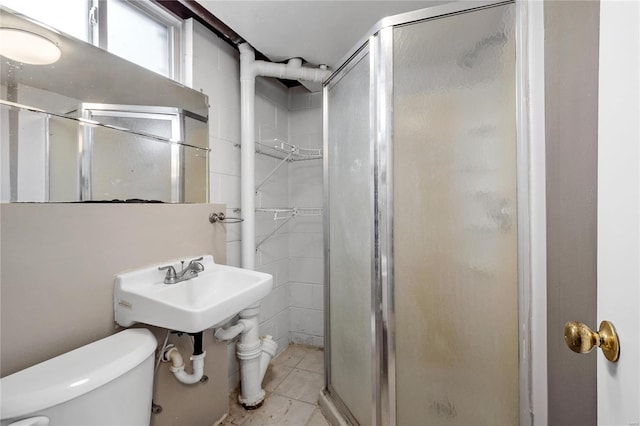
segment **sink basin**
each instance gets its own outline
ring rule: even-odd
[[[196,277],[174,284],[164,284],[165,272],[157,269],[161,266],[173,265],[178,273],[181,269],[180,260],[170,261],[140,269],[119,274],[115,278],[114,301],[116,323],[127,328],[137,322],[179,331],[194,333],[222,324],[242,310],[253,305],[267,295],[272,290],[273,278],[269,274],[214,263],[213,256],[206,255],[201,262],[205,269]]]

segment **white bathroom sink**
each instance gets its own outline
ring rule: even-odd
[[[274,279],[268,274],[224,265],[216,264],[212,256],[207,255],[200,261],[205,269],[196,277],[174,284],[164,284],[166,272],[157,269],[162,266],[172,265],[178,273],[181,269],[181,261],[171,261],[116,275],[115,279],[114,300],[116,322],[122,326],[127,327],[137,322],[179,331],[194,333],[222,324],[242,310],[257,303],[271,291]]]

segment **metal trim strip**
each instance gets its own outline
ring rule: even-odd
[[[394,15],[381,19],[368,31],[365,34],[343,58],[339,63],[344,64],[348,62],[364,45],[368,43],[370,35],[374,35],[384,28],[408,24],[431,19],[438,19],[453,14],[469,12],[474,10],[506,4],[513,3],[515,0],[483,0],[479,1],[469,0],[462,0],[438,6],[425,8],[410,12]],[[341,65],[327,80],[327,82],[331,80],[335,74],[341,70]]]

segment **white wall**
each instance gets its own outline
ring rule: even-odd
[[[256,255],[256,269],[274,275],[274,290],[261,302],[260,333],[273,335],[280,352],[291,342],[323,346],[322,278],[323,272],[322,219],[318,216],[294,219],[261,245]],[[239,216],[234,210],[240,207],[240,150],[236,145],[240,143],[240,108],[239,53],[196,21],[190,20],[186,23],[185,83],[209,96],[210,187],[210,202],[227,204],[227,216]],[[317,148],[322,146],[322,132],[321,93],[311,94],[301,87],[290,91],[277,80],[258,78],[256,82],[256,138],[260,141],[278,139],[299,145],[303,148]],[[256,202],[257,208],[308,207],[322,207],[322,160],[284,164],[258,191]],[[227,224],[227,264],[240,267],[240,225]],[[279,225],[270,213],[256,213],[256,240],[258,244]],[[256,182],[260,183],[279,163],[278,159],[256,154]],[[229,389],[234,389],[238,385],[239,376],[234,343],[228,346],[229,364]]]

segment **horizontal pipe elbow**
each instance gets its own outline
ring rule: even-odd
[[[300,66],[295,63],[291,64],[280,64],[262,61],[255,61],[252,68],[257,76],[273,77],[282,79],[299,80],[312,81],[321,83],[331,75],[331,71],[325,69]]]
[[[232,340],[239,335],[252,329],[254,325],[251,321],[241,319],[235,324],[227,328],[219,328],[215,331],[214,336],[217,340],[224,341]]]
[[[257,75],[256,63],[255,58],[255,53],[248,43],[243,43],[238,46],[240,53],[240,76],[241,80],[253,80]]]
[[[255,55],[255,53],[253,49],[249,44],[249,43],[244,42],[244,43],[239,44],[238,47],[240,54],[248,54]]]

